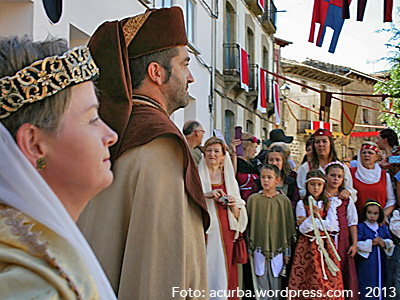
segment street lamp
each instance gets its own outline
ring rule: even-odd
[[[284,83],[281,87],[280,89],[281,93],[284,97],[285,99],[289,96],[290,90],[291,90],[289,85],[286,83]]]

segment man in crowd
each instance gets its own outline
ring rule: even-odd
[[[198,165],[203,155],[200,146],[201,146],[205,131],[202,126],[199,122],[192,120],[186,121],[183,127],[183,133],[185,136],[189,146],[192,156],[196,163],[196,165]]]
[[[143,14],[120,21],[106,22],[97,29],[90,41],[89,46],[95,60],[101,71],[98,83],[101,116],[119,135],[119,140],[110,153],[113,162],[114,182],[109,188],[93,199],[79,222],[81,228],[105,270],[120,300],[133,299],[190,299],[188,291],[199,290],[207,298],[205,231],[208,227],[209,219],[197,169],[183,135],[168,117],[175,111],[188,105],[188,87],[194,80],[189,69],[189,56],[186,48],[187,40],[182,10],[177,7],[166,9],[151,9]]]

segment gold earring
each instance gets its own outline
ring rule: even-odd
[[[46,167],[46,161],[44,157],[40,158],[36,161],[36,164],[37,170],[41,171],[42,170]]]

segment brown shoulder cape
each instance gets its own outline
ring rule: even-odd
[[[121,141],[118,149],[114,149],[116,154],[113,160],[115,160],[126,151],[131,148],[140,146],[148,143],[158,137],[165,135],[171,135],[176,137],[181,143],[182,149],[184,156],[184,178],[186,190],[191,200],[202,209],[203,223],[206,231],[209,226],[210,221],[206,203],[202,189],[201,183],[196,164],[191,156],[189,148],[185,139],[180,131],[165,112],[162,108],[158,108],[151,105],[159,106],[159,104],[151,99],[135,95],[133,101],[136,99],[143,101],[150,102],[150,105],[139,105],[133,104],[132,113],[122,137],[120,137]]]

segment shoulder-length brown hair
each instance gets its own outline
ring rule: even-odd
[[[215,144],[219,144],[221,145],[223,154],[225,155],[227,151],[227,147],[223,140],[219,138],[215,137],[209,137],[211,138],[207,139],[203,148],[205,152],[207,148],[208,147]]]

